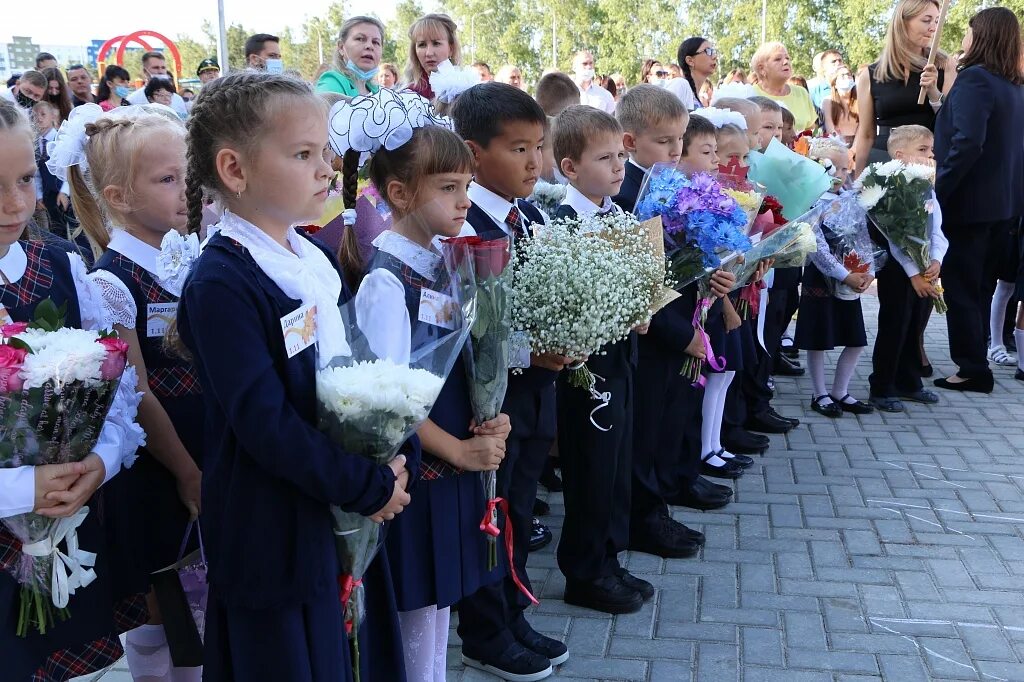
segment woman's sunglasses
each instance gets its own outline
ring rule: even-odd
[[[714,58],[717,54],[717,50],[713,47],[708,47],[700,51],[696,54],[700,54],[702,53],[709,57]]]
[[[665,77],[669,75],[669,71],[660,70],[658,71],[654,71],[656,76],[661,78]]]

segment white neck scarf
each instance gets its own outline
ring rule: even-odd
[[[338,302],[342,289],[340,275],[323,252],[297,233],[294,228],[290,228],[286,236],[292,251],[288,250],[256,226],[226,210],[218,226],[221,234],[239,243],[248,250],[259,267],[288,297],[302,301],[303,305],[316,305],[318,367],[326,367],[334,357],[351,355]]]

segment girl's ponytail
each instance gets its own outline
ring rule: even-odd
[[[100,259],[110,242],[110,233],[106,225],[103,213],[78,166],[70,166],[68,170],[68,180],[71,191],[71,198],[80,226],[76,234],[72,238],[84,232],[90,244],[95,259]]]
[[[339,247],[337,256],[347,283],[353,292],[357,290],[365,273],[365,264],[354,225],[349,225],[346,221],[341,243]],[[346,210],[354,210],[356,206],[358,186],[358,167],[361,153],[349,148],[343,156],[342,173],[342,198]]]

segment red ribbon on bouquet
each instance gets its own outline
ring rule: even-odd
[[[352,575],[338,576],[338,582],[341,592],[340,601],[344,612],[353,592],[356,587],[362,586],[362,579],[354,580]],[[346,633],[351,634],[353,626],[352,619],[346,619],[345,623]]]
[[[766,286],[762,280],[755,283],[749,284],[742,288],[740,295],[740,300],[744,300],[748,303],[750,314],[750,318],[754,318],[758,316],[760,306],[761,292]]]
[[[506,522],[505,545],[509,561],[509,566],[513,582],[522,593],[535,605],[540,603],[522,582],[517,574],[514,563],[514,541],[512,524],[509,514],[507,499],[497,497],[488,500],[484,515],[479,526],[481,531],[494,537],[498,536],[501,532],[492,521],[496,507],[501,510],[505,516]]]

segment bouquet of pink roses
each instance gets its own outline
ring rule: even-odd
[[[63,313],[49,298],[38,305],[34,322],[3,325],[0,336],[0,468],[57,464],[81,461],[92,452],[127,363],[128,344],[113,334],[63,327]],[[52,519],[31,512],[0,519],[0,544],[14,542],[14,560],[1,565],[21,584],[21,602],[18,629],[19,636],[27,636],[30,627],[44,634],[56,616],[66,620],[69,595],[95,580],[95,554],[79,549],[76,530],[90,510],[85,506],[70,518]],[[59,543],[66,542],[67,552],[58,549]]]

